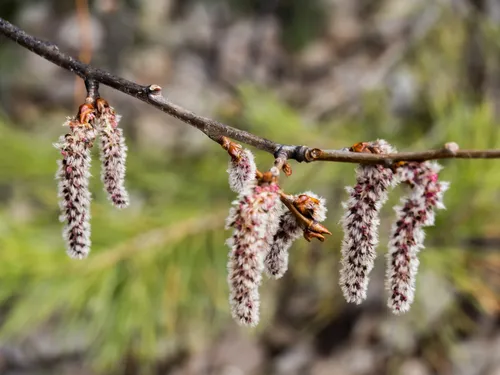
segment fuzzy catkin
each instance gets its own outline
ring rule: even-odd
[[[359,304],[365,299],[369,281],[369,274],[373,268],[376,255],[376,247],[378,243],[379,211],[388,198],[388,191],[399,182],[392,169],[379,165],[359,165],[356,170],[356,176],[357,184],[353,187],[347,187],[346,189],[350,196],[349,200],[343,203],[345,212],[341,220],[344,232],[341,251],[341,265],[339,282],[344,296],[348,302]],[[379,149],[381,153],[389,153],[396,152],[394,148],[382,139],[371,144]]]
[[[254,326],[258,324],[259,316],[260,301],[258,288],[261,282],[264,265],[264,258],[269,246],[269,241],[277,230],[281,208],[278,191],[279,187],[273,183],[268,185],[251,187],[240,193],[238,200],[234,201],[226,223],[226,228],[233,228],[233,236],[226,242],[230,248],[228,264],[228,281],[230,292],[229,298],[233,318],[241,325]]]
[[[61,212],[60,220],[66,222],[63,232],[63,236],[66,242],[67,253],[71,258],[82,259],[88,256],[90,249],[90,206],[91,196],[88,188],[91,162],[90,149],[96,136],[95,130],[91,126],[77,123],[75,119],[69,118],[65,125],[70,125],[71,133],[60,137],[59,142],[53,145],[59,149],[63,158],[58,161],[58,169],[56,177],[59,181],[59,204]]]
[[[268,276],[277,279],[281,278],[284,275],[288,268],[288,262],[289,254],[288,252],[294,241],[301,237],[303,233],[303,230],[291,212],[285,212],[280,216],[279,228],[273,238],[273,240],[265,259],[265,269]]]
[[[109,200],[118,208],[126,208],[129,204],[129,197],[124,185],[126,165],[127,148],[123,134],[123,130],[117,126],[121,116],[116,115],[114,111],[111,107],[107,107],[105,112],[99,115],[97,121],[100,139],[100,158],[102,166],[101,173],[101,181],[102,181]]]
[[[227,171],[229,176],[229,185],[231,190],[237,193],[241,193],[243,190],[249,186],[255,181],[257,168],[255,162],[253,154],[250,150],[245,149],[240,151],[239,158],[232,158],[229,162]]]
[[[299,224],[295,216],[287,210],[280,215],[279,227],[273,238],[269,251],[266,256],[265,261],[265,269],[268,276],[277,279],[281,278],[284,275],[288,268],[289,250],[294,242],[303,235],[303,229]],[[325,220],[327,211],[325,201],[326,200],[309,191],[301,194],[317,199],[317,204],[312,203],[307,208],[311,213],[311,219],[321,222]]]
[[[435,162],[409,162],[398,169],[398,174],[401,180],[410,186],[410,192],[408,196],[401,199],[401,205],[395,207],[397,219],[392,228],[387,257],[386,288],[389,292],[388,306],[396,314],[403,313],[408,311],[414,299],[415,282],[419,264],[418,253],[424,246],[424,240],[425,234],[422,227],[434,225],[435,215],[434,209],[444,209],[443,196],[448,187],[448,182],[438,182],[438,176],[441,166]]]

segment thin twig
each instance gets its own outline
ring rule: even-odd
[[[324,150],[298,145],[283,145],[273,141],[227,125],[212,119],[200,116],[171,102],[163,96],[161,88],[157,85],[144,86],[114,75],[104,70],[95,68],[61,52],[55,44],[34,37],[0,17],[0,33],[32,52],[88,81],[94,81],[113,88],[147,103],[160,110],[200,130],[214,141],[219,142],[222,135],[275,155],[280,152],[280,160],[295,160],[299,162],[326,161],[356,163],[389,164],[398,161],[422,161],[434,159],[456,158],[467,159],[485,159],[500,158],[500,150],[495,149],[485,150],[459,150],[452,152],[446,148],[419,152],[406,152],[394,154],[372,154],[358,153],[341,150]]]
[[[451,158],[468,159],[493,159],[500,158],[500,150],[496,149],[480,150],[458,150],[454,153],[444,147],[442,149],[430,150],[419,152],[403,152],[392,154],[374,154],[350,152],[339,150],[326,150],[314,149],[308,152],[306,157],[308,161],[331,161],[355,163],[380,164],[401,161],[421,161],[437,159],[447,159]]]
[[[280,199],[281,201],[295,217],[297,221],[304,231],[304,238],[309,241],[313,238],[318,238],[322,243],[325,239],[324,234],[331,235],[331,232],[325,227],[319,223],[314,220],[303,215],[292,202],[290,196],[285,193],[281,191],[280,194]]]
[[[85,81],[85,85],[87,93],[87,100],[92,104],[94,104],[96,100],[100,95],[99,94],[99,83],[96,81],[92,79],[86,79]]]

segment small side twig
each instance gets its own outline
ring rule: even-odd
[[[288,156],[287,152],[283,150],[283,147],[280,147],[276,153],[274,155],[275,159],[274,166],[280,171],[282,170],[285,174],[287,176],[291,176],[292,172],[292,167],[288,164],[287,159],[288,161]]]
[[[313,238],[318,238],[322,243],[325,239],[324,235],[331,235],[331,232],[325,227],[314,220],[310,219],[306,217],[296,208],[291,199],[288,195],[283,192],[280,192],[280,198],[282,202],[295,217],[304,230],[304,235],[305,239],[309,241]]]
[[[86,79],[85,81],[85,85],[87,92],[87,94],[86,103],[91,104],[95,104],[96,99],[100,97],[99,92],[99,82],[96,81],[92,79]]]

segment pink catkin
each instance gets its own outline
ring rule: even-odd
[[[341,251],[341,265],[339,282],[344,296],[348,302],[359,304],[365,299],[369,280],[369,274],[373,268],[376,255],[376,248],[378,241],[379,211],[388,198],[388,191],[397,184],[398,180],[392,170],[381,165],[359,165],[356,170],[356,176],[357,184],[353,187],[348,187],[347,190],[350,196],[349,200],[343,204],[345,211],[342,220],[344,235]],[[382,139],[371,143],[383,153],[392,153],[396,150]]]
[[[268,276],[277,279],[281,278],[288,269],[289,250],[293,243],[295,241],[303,235],[304,231],[297,221],[296,217],[287,210],[280,215],[279,228],[275,234],[265,259],[265,269]],[[319,200],[319,204],[310,207],[312,214],[311,219],[321,222],[325,220],[327,211],[324,199],[311,192],[305,192],[304,194]]]
[[[438,182],[438,176],[441,166],[435,162],[411,162],[399,167],[398,171],[401,181],[407,183],[410,187],[410,194],[401,200],[402,205],[395,207],[397,218],[392,228],[387,257],[386,288],[389,292],[388,306],[396,314],[403,313],[408,311],[414,299],[415,282],[419,264],[417,254],[422,249],[425,235],[422,228],[426,226],[433,226],[435,218],[435,209],[444,209],[443,195],[450,185],[446,182]]]
[[[290,212],[286,212],[281,215],[280,220],[279,229],[274,236],[272,243],[265,259],[265,269],[268,276],[277,279],[281,278],[288,269],[288,260],[289,256],[288,252],[294,241],[301,237],[303,235],[303,231],[296,219]]]
[[[58,161],[58,169],[56,177],[59,181],[59,204],[61,211],[60,220],[67,222],[62,235],[66,241],[67,253],[70,257],[80,259],[87,257],[90,250],[90,207],[91,197],[88,186],[89,182],[91,161],[90,154],[90,149],[96,136],[95,130],[89,125],[78,124],[74,118],[69,118],[65,125],[72,125],[71,133],[60,137],[59,143],[53,145],[59,149],[63,158]]]
[[[231,190],[237,193],[241,193],[244,189],[248,187],[255,182],[256,178],[256,172],[257,168],[254,159],[254,157],[250,150],[245,149],[241,151],[239,159],[233,158],[229,161],[229,163],[227,171],[229,176],[229,185]]]
[[[253,326],[258,325],[260,301],[258,289],[260,285],[264,268],[264,258],[269,248],[269,242],[277,231],[279,223],[279,218],[282,208],[278,192],[280,188],[275,184],[260,186],[254,186],[244,190],[234,202],[227,220],[226,227],[233,228],[233,236],[227,242],[230,248],[228,266],[228,281],[230,292],[229,298],[233,317],[239,324]]]
[[[100,157],[102,165],[101,176],[102,181],[109,200],[118,208],[126,208],[129,204],[129,197],[124,185],[126,166],[125,168],[127,149],[123,134],[123,130],[117,127],[120,118],[111,107],[107,107],[104,113],[100,114],[97,120],[100,139]]]

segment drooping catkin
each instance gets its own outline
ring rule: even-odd
[[[56,177],[59,181],[59,204],[61,211],[60,220],[66,222],[63,232],[63,236],[66,242],[67,253],[70,257],[80,259],[86,258],[90,250],[90,206],[91,196],[88,188],[91,162],[90,152],[96,133],[93,127],[88,123],[82,124],[75,118],[68,118],[65,125],[70,127],[70,133],[60,137],[59,142],[53,145],[61,151],[62,160],[58,160],[58,169]]]
[[[258,324],[259,316],[260,301],[258,288],[261,282],[264,265],[264,258],[269,247],[269,241],[275,233],[279,224],[279,217],[282,210],[278,192],[279,188],[274,182],[261,186],[252,186],[241,192],[237,200],[233,202],[226,224],[226,228],[233,228],[233,236],[226,242],[230,248],[228,266],[228,281],[230,293],[229,299],[233,318],[241,325],[254,326]]]
[[[369,281],[369,274],[373,268],[376,255],[376,247],[378,243],[379,211],[388,198],[388,191],[397,184],[398,180],[392,170],[382,165],[359,165],[356,169],[356,177],[357,185],[345,188],[351,197],[343,205],[345,212],[341,220],[344,232],[341,251],[341,265],[339,282],[344,296],[348,302],[359,304],[365,299]],[[396,150],[383,139],[368,143],[372,148],[376,149],[381,153],[392,153]]]
[[[286,212],[280,216],[279,228],[273,238],[273,240],[265,259],[265,269],[268,276],[277,279],[281,278],[288,269],[288,260],[289,256],[288,252],[294,241],[301,237],[303,234],[303,230],[292,213]]]
[[[423,227],[434,225],[435,209],[444,209],[443,195],[450,185],[446,182],[438,182],[438,174],[441,168],[438,163],[428,161],[421,163],[413,162],[407,163],[398,168],[398,174],[401,180],[409,185],[410,189],[409,195],[401,199],[401,205],[395,207],[396,215],[396,221],[392,228],[387,257],[386,288],[389,292],[388,307],[396,314],[407,312],[413,302],[416,278],[419,262],[417,255],[424,246],[424,235]]]
[[[253,182],[255,181],[256,171],[257,170],[253,155],[251,151],[247,149],[238,150],[237,155],[233,156],[229,162],[227,171],[229,176],[229,185],[231,190],[237,193],[241,192]]]
[[[113,108],[109,106],[104,99],[98,98],[97,103],[98,114],[97,121],[97,126],[99,133],[100,140],[99,144],[100,148],[101,172],[101,181],[102,181],[109,200],[118,208],[126,208],[129,204],[129,197],[124,185],[126,165],[127,148],[123,134],[123,130],[117,126],[121,116],[116,114]]]
[[[279,227],[273,238],[269,251],[266,256],[265,261],[265,269],[268,276],[277,279],[281,278],[288,269],[289,250],[295,240],[299,238],[304,234],[304,230],[299,223],[294,215],[287,210],[280,215]],[[325,200],[313,193],[308,191],[294,197],[295,201],[304,200],[304,205],[303,210],[306,217],[313,220],[320,222],[324,221],[326,217],[326,207]]]

